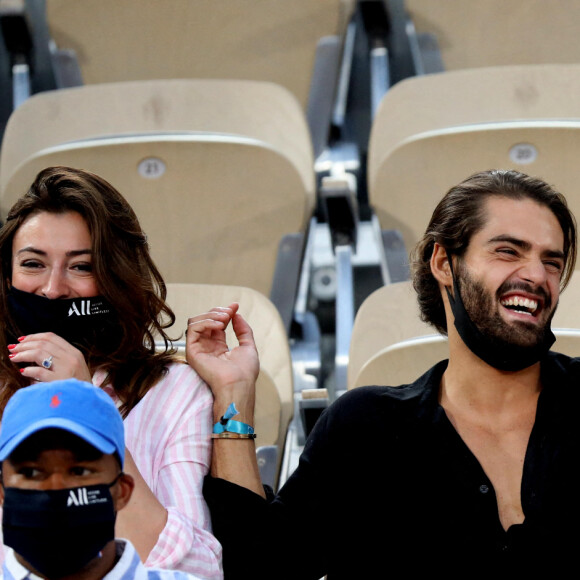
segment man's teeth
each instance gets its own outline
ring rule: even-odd
[[[535,300],[517,296],[513,296],[506,299],[501,300],[501,305],[508,307],[512,307],[515,309],[524,309],[529,313],[534,313],[538,306],[538,302]]]

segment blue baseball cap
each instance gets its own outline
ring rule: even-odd
[[[94,385],[73,378],[46,383],[40,383],[17,390],[8,401],[3,414],[0,427],[0,461],[6,460],[15,448],[34,433],[47,428],[57,428],[65,430],[79,437],[105,454],[117,453],[123,467],[125,451],[123,420],[110,396]]]

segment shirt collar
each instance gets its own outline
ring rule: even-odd
[[[4,546],[5,554],[5,560],[3,565],[7,574],[4,575],[6,579],[10,578],[13,580],[44,580],[44,579],[34,574],[25,567],[17,560],[13,549],[6,546]]]
[[[103,580],[128,580],[136,578],[138,569],[143,566],[134,547],[128,540],[120,539],[115,539],[116,551],[118,558],[117,562],[111,571],[103,577]],[[30,571],[17,560],[13,549],[4,545],[5,554],[4,569],[4,580],[45,580]]]
[[[111,571],[103,577],[103,580],[132,580],[138,577],[139,569],[144,567],[134,547],[129,540],[122,539],[115,539],[116,551],[118,558],[117,562]]]

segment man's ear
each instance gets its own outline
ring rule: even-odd
[[[451,267],[446,249],[438,243],[435,242],[430,262],[431,271],[435,279],[441,284],[446,287],[452,287],[453,283],[453,279]]]
[[[115,511],[118,511],[124,508],[128,503],[131,497],[135,485],[133,477],[129,474],[123,473],[119,478],[115,486],[116,490],[112,495],[114,501]]]

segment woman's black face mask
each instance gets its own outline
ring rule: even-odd
[[[87,350],[94,346],[103,346],[116,344],[120,341],[121,330],[116,313],[110,303],[102,296],[83,298],[59,299],[52,299],[19,290],[12,286],[8,292],[7,299],[9,311],[19,331],[22,336],[44,332],[53,332],[81,350]]]

